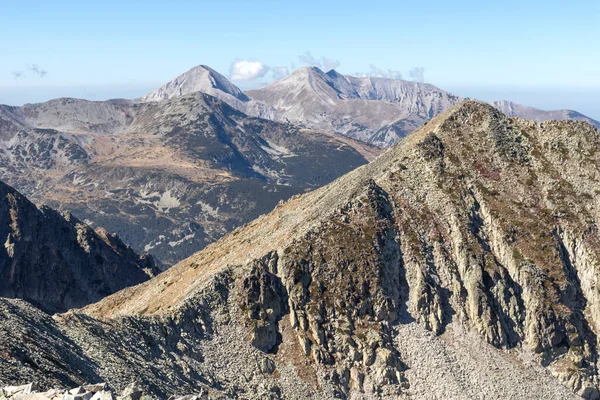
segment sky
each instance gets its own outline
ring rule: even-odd
[[[0,10],[0,103],[19,104],[64,96],[100,99],[115,97],[137,97],[196,65],[205,64],[230,77],[242,88],[253,88],[269,82],[302,65],[311,64],[335,69],[346,74],[390,76],[429,82],[457,94],[487,100],[508,99],[543,108],[572,108],[600,120],[600,2],[596,0],[546,1],[530,0],[493,2],[468,0],[412,2],[382,0],[374,2],[354,1],[219,0],[121,1],[41,1],[31,0],[25,3],[3,1]]]

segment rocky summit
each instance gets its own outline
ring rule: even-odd
[[[67,212],[63,213],[48,207],[38,208],[12,187],[0,182],[0,237],[4,242],[0,252],[0,297],[23,299],[48,312],[64,311],[94,302],[125,287],[135,285],[149,279],[159,272],[151,257],[138,255],[116,236],[101,228],[94,230]]]
[[[125,289],[85,308],[50,317],[20,300],[0,300],[0,384],[39,382],[41,391],[55,386],[72,387],[105,380],[117,391],[133,382],[152,395],[164,398],[177,393],[204,393],[210,398],[340,398],[461,399],[484,398],[555,399],[599,399],[598,328],[600,317],[598,228],[600,181],[598,173],[600,133],[589,123],[568,121],[536,122],[508,117],[489,105],[466,101],[436,117],[370,163],[355,170],[324,187],[293,198],[147,282]]]

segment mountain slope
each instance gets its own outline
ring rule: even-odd
[[[464,99],[429,84],[384,78],[345,76],[333,70],[326,73],[314,67],[306,67],[293,72],[290,76],[265,87],[247,92],[249,97],[273,108],[270,118],[286,120],[309,127],[333,131],[382,147],[388,147],[413,131],[427,121]],[[600,122],[573,111],[567,110],[545,111],[505,101],[489,103],[508,115],[539,121],[554,120],[584,120],[599,128]]]
[[[134,285],[147,280],[158,273],[151,257],[140,257],[117,237],[101,229],[95,231],[69,214],[64,215],[48,207],[37,208],[23,196],[8,185],[0,182],[0,236],[5,240],[0,256],[0,297],[21,298],[48,312],[65,311],[70,308],[80,307],[96,301],[125,287]]]
[[[297,128],[293,126],[249,117],[211,96],[198,92],[161,102],[137,103],[126,101],[92,102],[74,99],[63,99],[6,110],[5,129],[0,132],[0,177],[21,190],[36,202],[65,207],[87,222],[107,227],[138,251],[148,251],[168,266],[194,253],[232,229],[272,209],[280,200],[327,183],[373,158],[379,151],[374,147],[336,135]]]
[[[200,281],[191,264],[202,266],[207,275],[224,267],[222,263],[243,263],[248,257],[259,260],[271,249],[278,250],[277,265],[264,271],[277,274],[290,297],[291,319],[297,318],[299,340],[309,339],[316,359],[338,358],[342,339],[336,332],[336,307],[349,311],[350,336],[355,341],[359,324],[396,321],[405,313],[434,332],[441,333],[452,320],[464,321],[494,346],[505,348],[523,347],[531,350],[559,377],[581,394],[597,393],[592,389],[598,384],[596,330],[599,306],[594,284],[598,276],[597,231],[593,230],[598,213],[596,199],[599,182],[595,169],[599,162],[595,150],[600,139],[598,132],[585,123],[550,122],[542,126],[522,120],[510,120],[490,107],[478,103],[466,103],[431,123],[368,166],[347,175],[326,188],[314,192],[261,219],[182,264],[166,276],[111,297],[92,308],[100,310],[116,300],[118,305],[109,312],[132,313],[142,303],[149,313],[162,313],[170,305],[182,304]],[[278,308],[258,302],[257,325],[276,326],[269,317],[261,316],[260,307]],[[153,289],[162,280],[179,282],[160,296]],[[260,261],[248,273],[261,275]],[[234,251],[241,241],[253,244]],[[187,275],[194,276],[194,285],[188,287]],[[229,255],[221,259],[221,250]]]
[[[74,367],[52,369],[46,355],[36,357],[46,383],[88,380],[95,374],[120,386],[134,376],[157,395],[206,388],[212,396],[259,398],[473,398],[482,395],[499,398],[598,398],[598,330],[600,300],[596,286],[600,262],[597,225],[600,182],[598,175],[600,134],[584,122],[550,122],[542,124],[507,117],[488,105],[468,101],[443,113],[373,161],[324,187],[292,199],[146,283],[120,292],[82,310],[31,326],[20,316],[33,314],[17,302],[1,303],[9,318],[0,322],[0,329],[28,329],[33,338],[54,331],[50,354],[63,361],[74,356],[56,344],[68,339],[81,359],[73,362]],[[10,341],[12,360],[37,354],[36,340],[31,345]],[[2,380],[28,377],[30,368],[20,370],[0,368]]]

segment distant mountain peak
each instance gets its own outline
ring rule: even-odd
[[[505,114],[512,117],[518,117],[533,120],[539,122],[549,120],[577,120],[584,121],[589,123],[598,129],[600,129],[600,122],[590,118],[576,111],[568,109],[552,110],[542,110],[532,107],[519,104],[506,100],[499,100],[497,101],[490,102],[490,104]]]
[[[199,65],[178,76],[164,85],[149,93],[141,98],[141,102],[152,102],[165,100],[175,96],[180,96],[197,92],[202,92],[224,100],[236,99],[240,101],[245,102],[249,100],[247,96],[235,85],[229,81],[226,77],[213,69],[205,65]]]

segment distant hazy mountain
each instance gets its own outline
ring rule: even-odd
[[[85,306],[119,290],[145,281],[159,272],[150,256],[140,257],[116,236],[108,233],[103,229],[94,230],[68,213],[63,214],[48,207],[38,208],[12,187],[0,182],[0,236],[4,242],[0,252],[0,297],[17,298],[23,299],[48,312],[65,311],[71,308]]]
[[[514,103],[514,102],[503,100],[505,101],[496,101],[489,103],[508,116],[513,116],[540,122],[550,120],[580,120],[590,123],[600,130],[600,122],[592,119],[578,112],[571,110],[558,110],[546,111]]]
[[[114,232],[138,251],[148,251],[166,264],[171,264],[197,251],[231,230],[272,209],[281,200],[327,183],[378,155],[378,149],[338,135],[301,129],[291,125],[249,117],[208,94],[196,92],[186,96],[176,96],[160,102],[137,103],[127,100],[96,102],[74,99],[61,99],[18,107],[0,107],[0,177],[28,195],[34,201],[68,209],[80,218]],[[229,86],[222,82],[221,89]]]
[[[205,66],[198,66],[183,74],[142,98],[141,101],[158,101],[175,96],[183,95],[198,91],[210,94],[224,101],[233,107],[249,115],[282,122],[287,122],[313,129],[332,132],[384,147],[393,143],[448,107],[458,102],[459,98],[432,85],[407,81],[379,78],[360,78],[345,76],[333,70],[326,73],[315,67],[304,67],[295,71],[286,78],[260,89],[249,91],[244,94],[223,76]],[[412,121],[394,136],[382,141],[381,135],[375,135],[380,129],[400,120]]]
[[[199,66],[181,75],[160,88],[143,97],[141,101],[157,101],[174,96],[200,91],[210,94],[224,101],[233,107],[249,115],[277,121],[288,122],[304,127],[336,133],[382,147],[388,147],[436,115],[463,99],[430,84],[383,78],[346,76],[332,70],[326,73],[315,67],[300,68],[281,80],[259,89],[249,91],[244,94],[222,75],[207,67]],[[493,105],[508,115],[537,120],[564,119],[586,120],[597,127],[600,123],[573,111],[564,110],[544,111],[508,102],[494,102]]]

